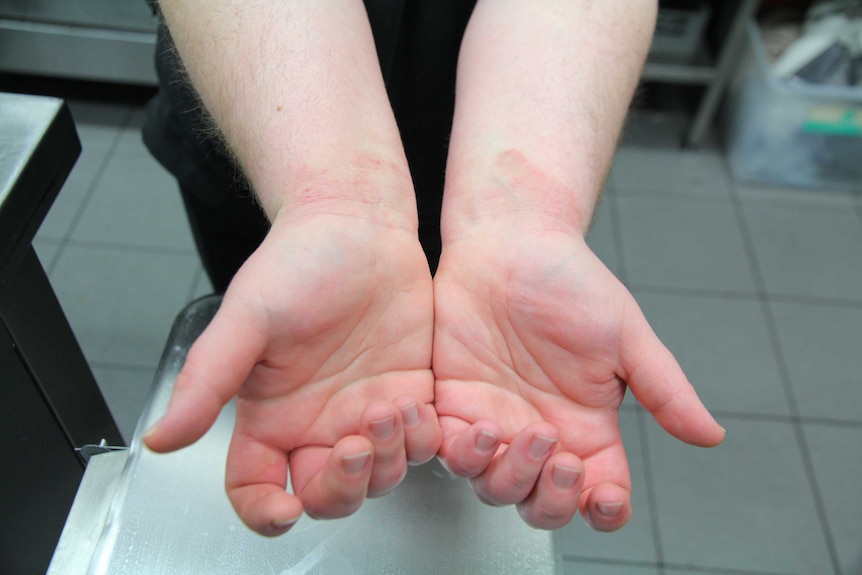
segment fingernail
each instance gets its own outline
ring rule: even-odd
[[[556,439],[551,437],[536,434],[533,438],[530,447],[530,453],[533,458],[542,458],[547,456],[556,443]]]
[[[719,425],[719,426],[724,434],[726,435],[727,433],[727,431],[723,426]]]
[[[488,452],[496,446],[498,439],[494,434],[484,430],[479,432],[475,441],[476,450],[483,452]]]
[[[395,418],[393,416],[385,419],[371,422],[370,427],[373,434],[380,439],[386,439],[393,433],[395,425]]]
[[[145,440],[155,433],[157,431],[160,421],[154,424],[146,431],[142,437]]]
[[[606,517],[611,518],[617,516],[620,512],[623,506],[623,502],[601,502],[596,504],[597,509],[600,514]]]
[[[414,426],[418,424],[420,420],[418,408],[415,402],[401,409],[402,417],[403,422],[405,426]]]
[[[571,489],[581,475],[581,471],[578,469],[567,467],[559,465],[555,465],[552,471],[552,478],[554,483],[558,488],[566,490]]]
[[[369,451],[353,455],[346,456],[342,458],[344,469],[348,475],[358,475],[365,469],[369,462],[371,457],[371,452]]]
[[[279,520],[273,521],[271,525],[275,530],[280,531],[285,530],[293,526],[299,519],[299,517],[289,519]]]

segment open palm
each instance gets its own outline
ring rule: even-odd
[[[171,451],[196,441],[212,424],[224,403],[237,396],[236,424],[227,463],[226,490],[238,514],[251,528],[267,536],[286,531],[304,511],[318,517],[341,517],[356,511],[366,496],[381,495],[394,487],[404,476],[408,462],[422,462],[434,456],[442,437],[433,406],[433,378],[430,366],[433,309],[431,277],[415,232],[373,225],[358,218],[322,214],[309,217],[277,220],[265,241],[234,278],[216,317],[190,350],[166,415],[144,439],[156,451]],[[285,492],[289,468],[294,495]]]
[[[557,230],[486,224],[476,226],[445,246],[434,284],[435,316],[433,367],[436,379],[436,408],[444,436],[439,457],[454,473],[470,478],[479,498],[494,505],[515,504],[526,521],[537,527],[556,528],[569,521],[578,508],[594,528],[607,531],[622,527],[631,515],[629,470],[618,426],[618,410],[627,386],[665,429],[684,441],[703,446],[719,444],[724,434],[700,402],[672,355],[655,336],[629,292],[593,254],[580,236]]]

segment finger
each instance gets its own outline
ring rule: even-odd
[[[585,490],[581,497],[580,509],[585,522],[595,530],[607,532],[618,530],[628,522],[632,515],[631,500],[631,493],[619,485],[612,483],[600,483]]]
[[[709,447],[719,444],[724,438],[725,432],[703,405],[673,355],[660,341],[639,309],[633,305],[633,311],[624,325],[620,343],[621,347],[622,376],[639,402],[647,409],[664,429],[679,439],[698,446]]]
[[[367,497],[377,497],[389,492],[401,482],[407,472],[407,461],[404,440],[404,431],[400,412],[394,404],[382,402],[374,402],[367,407],[361,417],[360,428],[364,436],[368,438],[373,447],[374,459],[369,482]]]
[[[145,435],[143,440],[150,449],[157,452],[168,452],[187,446],[199,439],[213,424],[221,409],[239,390],[266,347],[266,321],[250,306],[246,305],[237,297],[231,297],[230,291],[217,314],[189,351],[184,365],[176,380],[175,387],[165,415]]]
[[[516,435],[509,445],[505,452],[495,457],[484,472],[472,480],[473,489],[482,501],[493,505],[504,505],[518,503],[527,498],[534,488],[545,462],[558,444],[557,432],[553,425],[545,422],[540,422],[529,425]]]
[[[421,403],[408,396],[401,396],[393,402],[400,411],[404,430],[404,441],[408,463],[415,464],[424,463],[433,458],[439,449],[442,439],[442,431],[433,405]]]
[[[287,471],[287,456],[281,451],[268,446],[242,434],[235,434],[231,442],[228,455],[225,482],[227,494],[238,515],[247,526],[262,535],[271,536],[279,535],[287,531],[300,517],[303,511],[302,504],[298,498],[285,492]]]
[[[442,441],[438,454],[441,462],[450,472],[459,477],[473,478],[484,472],[491,463],[500,446],[503,432],[501,427],[496,423],[488,421],[480,421],[455,434],[451,435]]]
[[[584,476],[583,464],[578,457],[570,453],[560,452],[551,456],[545,463],[538,481],[532,493],[523,501],[517,504],[518,511],[523,520],[533,527],[543,529],[556,529],[564,526],[572,519],[578,508]]]
[[[628,521],[631,515],[630,495],[632,488],[631,476],[626,453],[621,437],[617,436],[608,446],[592,454],[584,459],[585,476],[579,506],[585,521],[597,530],[610,531],[620,528]]]
[[[335,518],[346,517],[359,509],[366,496],[374,459],[373,448],[369,439],[359,436],[350,436],[341,439],[334,447],[305,447],[294,450],[289,457],[295,492],[299,497],[307,514],[317,518]]]

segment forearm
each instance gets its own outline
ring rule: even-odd
[[[479,0],[464,38],[459,59],[455,117],[448,160],[442,231],[444,243],[478,221],[512,214],[522,218],[535,215],[585,234],[612,159],[615,146],[647,53],[655,21],[656,0]]]
[[[416,212],[410,177],[394,117],[389,105],[367,16],[361,0],[300,0],[263,2],[244,0],[160,0],[160,6],[191,81],[243,169],[268,216],[273,220],[283,207],[331,212],[368,212],[380,218],[406,219],[408,225],[415,226]]]

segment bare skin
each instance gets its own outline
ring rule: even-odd
[[[526,522],[540,528],[557,528],[568,522],[578,509],[593,528],[610,532],[623,526],[631,516],[631,479],[618,425],[618,410],[627,386],[668,432],[689,443],[708,447],[720,443],[725,433],[704,408],[670,352],[656,338],[629,292],[590,251],[584,240],[651,37],[656,7],[653,1],[479,0],[462,44],[441,227],[444,250],[434,283],[435,321],[433,368],[436,377],[435,404],[445,436],[439,456],[454,473],[469,478],[479,498],[494,505],[515,504]]]
[[[192,349],[180,376],[168,414],[146,439],[148,447],[162,452],[190,442],[211,425],[210,419],[232,396],[237,395],[237,421],[228,459],[226,490],[238,513],[249,526],[262,534],[275,535],[284,531],[305,512],[316,517],[342,517],[355,511],[366,496],[382,495],[398,484],[406,472],[407,462],[424,462],[434,456],[441,435],[432,403],[433,377],[430,370],[431,316],[431,281],[417,240],[412,234],[358,225],[350,218],[324,215],[278,225],[233,281],[216,318]],[[294,495],[285,492],[289,464]]]
[[[683,440],[703,446],[718,444],[725,434],[700,403],[674,358],[653,334],[629,293],[585,246],[584,239],[648,45],[656,1],[602,0],[479,0],[462,46],[442,222],[443,256],[433,285],[417,237],[416,205],[397,128],[385,92],[367,19],[359,0],[300,0],[268,3],[237,0],[161,0],[162,7],[190,77],[242,165],[273,224],[271,233],[233,281],[216,318],[190,351],[165,417],[144,438],[154,451],[172,451],[194,442],[211,426],[223,404],[237,396],[237,419],[226,472],[227,494],[246,525],[267,536],[285,533],[304,511],[316,517],[342,517],[357,510],[366,497],[384,494],[400,482],[409,463],[425,461],[436,453],[454,473],[469,478],[479,498],[493,505],[515,504],[526,522],[542,529],[562,526],[578,511],[597,530],[619,529],[631,516],[629,473],[616,418],[627,385],[668,431]],[[294,494],[284,492],[289,468]]]
[[[516,504],[524,520],[537,527],[556,528],[566,524],[578,509],[592,528],[611,531],[624,525],[631,516],[631,480],[618,425],[618,410],[627,386],[667,430],[682,440],[702,446],[719,444],[724,435],[703,407],[671,354],[653,333],[630,294],[587,247],[580,235],[521,224],[518,228],[491,224],[476,229],[446,247],[435,282],[435,312],[434,371],[437,378],[436,407],[445,437],[439,455],[456,474],[470,478],[479,498],[494,505]],[[494,449],[482,450],[476,444],[478,437],[494,438]]]
[[[223,405],[237,397],[236,423],[226,469],[226,491],[241,520],[262,535],[282,535],[305,513],[322,518],[342,517],[354,512],[368,496],[383,495],[401,482],[408,465],[433,458],[442,436],[433,406],[433,376],[430,369],[433,322],[433,291],[430,273],[419,242],[415,199],[395,120],[388,103],[364,6],[356,0],[312,0],[268,3],[237,0],[162,0],[161,6],[191,80],[244,169],[272,225],[271,232],[231,283],[218,314],[190,351],[165,416],[143,439],[148,447],[162,453],[194,443],[211,426]],[[294,494],[285,492],[288,469]]]

